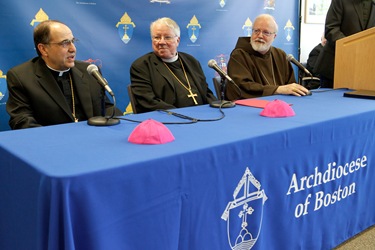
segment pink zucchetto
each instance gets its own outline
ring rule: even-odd
[[[175,139],[173,135],[170,131],[165,125],[160,122],[156,121],[152,119],[149,119],[142,122],[134,128],[128,139],[129,142],[137,144],[162,144],[174,141]]]
[[[295,114],[294,110],[293,110],[289,104],[281,100],[275,100],[266,104],[265,108],[261,111],[260,115],[263,116],[277,118],[294,116]]]

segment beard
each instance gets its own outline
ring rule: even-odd
[[[270,49],[271,45],[272,44],[265,43],[267,42],[262,39],[258,39],[260,38],[253,40],[251,40],[251,45],[254,50],[261,53],[265,53],[266,52]]]

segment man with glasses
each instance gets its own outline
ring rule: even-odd
[[[277,36],[278,26],[273,16],[267,14],[263,14],[256,17],[253,25],[253,29],[251,37],[240,37],[237,42],[235,49],[231,53],[228,63],[228,74],[234,81],[238,85],[239,89],[234,84],[228,84],[226,90],[226,97],[230,100],[242,99],[280,94],[300,96],[306,96],[309,92],[306,88],[296,83],[294,72],[292,66],[286,57],[286,53],[282,50],[271,45]]]
[[[207,104],[217,99],[208,87],[205,76],[200,64],[195,58],[188,54],[177,51],[180,40],[180,29],[176,22],[169,18],[164,17],[152,22],[150,28],[152,45],[153,51],[146,54],[137,59],[132,63],[130,71],[131,83],[131,89],[136,100],[136,108],[137,113],[146,112],[161,109],[165,110],[190,106]]]
[[[39,24],[34,30],[34,43],[38,56],[26,62],[11,69],[7,73],[7,84],[9,92],[9,97],[6,106],[7,111],[10,116],[9,124],[12,129],[30,128],[51,125],[73,122],[83,121],[94,116],[102,116],[104,111],[102,107],[105,106],[107,113],[112,114],[113,106],[104,95],[102,88],[92,76],[87,73],[87,69],[88,63],[76,60],[76,50],[75,43],[77,40],[73,35],[71,30],[64,24],[58,21],[52,20],[47,20]]]

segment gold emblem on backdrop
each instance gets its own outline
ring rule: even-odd
[[[290,20],[289,18],[284,28],[286,40],[289,42],[292,39],[294,32],[293,32],[295,29],[291,21]]]
[[[130,17],[126,11],[122,17],[121,16],[120,23],[119,21],[116,25],[117,30],[118,28],[118,33],[122,41],[126,44],[131,40],[133,33],[133,31],[136,26],[132,21]]]
[[[0,72],[0,100],[2,100],[4,98],[5,94],[7,91],[6,79],[6,75],[3,75],[3,71],[1,69]]]
[[[250,37],[252,32],[252,27],[253,23],[251,22],[250,18],[247,18],[244,25],[242,27],[244,36]]]
[[[199,36],[199,30],[201,29],[201,25],[199,24],[198,20],[195,15],[194,15],[190,21],[186,28],[188,29],[189,38],[191,41],[191,42],[195,43]]]
[[[35,16],[35,18],[31,21],[30,25],[33,26],[35,26],[41,22],[49,19],[48,15],[46,14],[42,8],[41,7]]]

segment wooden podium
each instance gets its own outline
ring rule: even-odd
[[[351,97],[359,97],[375,99],[375,27],[374,27],[336,41],[335,65],[334,82],[334,88],[348,88],[356,91],[350,92],[355,96],[347,95]]]

